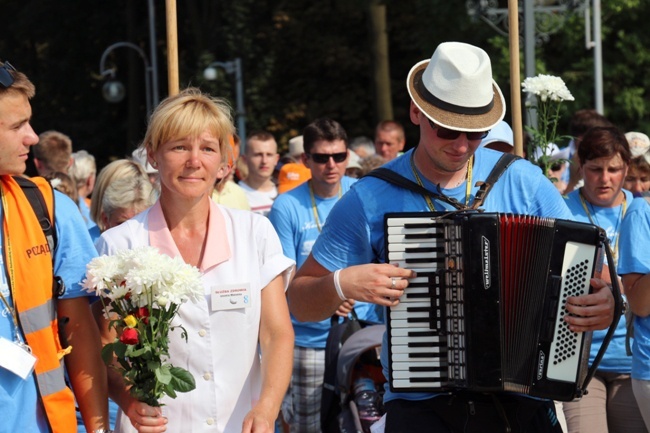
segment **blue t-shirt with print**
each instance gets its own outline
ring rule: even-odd
[[[67,289],[61,299],[89,296],[79,284],[85,276],[86,264],[96,256],[96,251],[89,237],[85,222],[75,203],[67,196],[55,190],[55,224],[58,241],[54,254],[54,273],[62,278]],[[34,375],[30,375],[25,381],[8,370],[0,368],[0,408],[2,408],[2,418],[0,430],[10,432],[33,433],[45,433],[49,431],[42,405],[38,401],[38,393]],[[14,342],[15,328],[11,314],[3,301],[0,305],[0,337]],[[3,247],[2,231],[0,231],[0,290],[9,304],[13,305],[11,294],[7,283]],[[2,210],[0,205],[0,222],[3,218]]]
[[[625,200],[621,205],[614,207],[601,207],[593,205],[585,200],[581,200],[580,189],[573,191],[565,197],[567,205],[575,221],[590,223],[598,226],[605,230],[611,247],[615,252],[619,249],[618,244],[622,220],[628,206],[634,199],[631,192],[624,190]],[[632,359],[627,354],[625,346],[626,336],[626,321],[623,315],[618,324],[613,337],[599,365],[597,370],[629,374],[632,367]],[[592,364],[604,340],[607,330],[593,331],[589,362]]]
[[[635,198],[631,204],[622,223],[619,245],[618,273],[623,276],[632,273],[645,274],[650,273],[650,249],[647,242],[650,238],[650,207],[644,198]],[[632,378],[642,380],[650,380],[650,316],[642,317],[634,316],[634,342],[632,348]]]
[[[383,261],[385,256],[384,223],[384,214],[391,212],[412,212],[429,211],[426,201],[421,195],[372,177],[366,177],[357,182],[345,196],[339,201],[330,214],[328,222],[313,248],[312,254],[319,263],[330,271],[354,265]],[[486,212],[504,212],[565,219],[570,219],[571,215],[557,189],[542,173],[539,168],[524,160],[518,160],[513,163],[493,187],[482,207]],[[485,180],[503,153],[480,147],[475,153],[471,182],[471,197],[477,192],[476,182]],[[383,166],[415,182],[411,161],[412,149],[400,157]],[[386,383],[384,401],[395,399],[419,400],[433,397],[431,393],[393,393]],[[444,194],[461,202],[466,202],[466,182],[457,187],[441,190]],[[387,377],[388,346],[385,333],[382,348],[381,358],[385,376]],[[435,192],[438,187],[419,174],[425,188]],[[452,209],[450,205],[435,201],[436,210]]]
[[[315,219],[313,204],[308,181],[299,186],[278,196],[275,201],[268,217],[279,235],[285,255],[296,261],[297,268],[301,267],[311,252],[314,243],[320,232]],[[318,322],[300,322],[291,314],[295,335],[295,346],[310,348],[325,348],[328,335],[332,322],[328,319]],[[318,221],[322,228],[326,223],[329,213],[339,199],[338,195],[328,198],[322,198],[314,195],[318,217]],[[359,302],[355,306],[355,311],[360,319],[377,323],[381,322],[380,315],[381,311],[377,305]],[[349,177],[343,177],[341,181],[342,194],[345,194],[356,180]]]

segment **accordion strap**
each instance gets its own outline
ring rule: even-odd
[[[460,210],[468,209],[467,207],[455,199],[429,190],[392,170],[382,167],[380,167],[369,172],[365,175],[375,177],[395,185],[418,193],[424,196],[428,196],[447,203]]]
[[[478,209],[481,205],[490,191],[492,187],[511,164],[520,157],[510,154],[504,153],[497,162],[485,181],[479,181],[475,184],[480,187],[475,196],[471,207],[467,207],[455,199],[442,194],[431,191],[392,170],[382,167],[373,170],[366,174],[366,176],[372,176],[408,190],[413,191],[422,195],[431,197],[449,204],[458,210],[473,209]]]
[[[497,162],[485,181],[479,181],[475,184],[480,187],[475,196],[471,209],[477,209],[480,207],[493,186],[509,166],[514,162],[521,158],[512,154],[504,153]]]

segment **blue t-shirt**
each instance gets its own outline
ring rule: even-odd
[[[619,263],[618,272],[620,276],[632,273],[645,274],[650,273],[650,249],[647,242],[650,238],[650,207],[644,198],[635,198],[631,204],[622,223],[619,245]],[[634,316],[634,343],[632,347],[632,378],[642,380],[650,380],[650,316],[642,317]]]
[[[284,254],[288,257],[296,261],[297,267],[301,267],[309,255],[319,232],[315,218],[308,181],[301,185],[278,196],[275,201],[268,217],[279,235]],[[319,322],[300,322],[291,314],[295,335],[295,346],[310,348],[325,348],[331,322],[329,318]],[[328,198],[322,198],[315,195],[315,199],[319,223],[324,226],[331,210],[339,199],[338,195]],[[359,302],[355,306],[355,311],[360,319],[378,323],[382,321],[379,316],[381,311],[377,305]],[[342,193],[345,194],[356,180],[349,177],[343,177],[341,181]]]
[[[632,203],[633,197],[631,192],[624,190],[625,198],[624,204],[614,207],[599,207],[584,201],[584,207],[580,195],[580,189],[571,192],[565,199],[574,220],[594,224],[605,230],[611,247],[615,253],[618,249],[617,245],[623,217],[626,208]],[[609,372],[623,373],[630,374],[632,366],[632,359],[627,355],[625,346],[626,336],[626,324],[625,317],[621,316],[613,337],[599,365],[598,370]],[[607,330],[598,330],[593,332],[589,363],[592,364],[601,346]]]
[[[312,254],[319,263],[330,271],[354,265],[383,261],[385,256],[384,225],[384,214],[390,212],[408,212],[429,211],[426,201],[421,195],[372,177],[361,178],[335,206],[323,231],[313,247]],[[542,173],[539,168],[524,160],[520,160],[513,163],[494,186],[481,207],[489,212],[506,212],[565,219],[570,219],[571,215],[557,189]],[[480,147],[475,153],[475,161],[473,166],[471,196],[478,190],[474,183],[485,179],[503,153]],[[416,182],[410,163],[412,149],[400,157],[388,163],[384,166]],[[429,393],[393,393],[386,384],[385,402],[398,398],[410,400],[428,399],[434,395]],[[441,192],[464,203],[466,192],[466,183]],[[385,376],[388,377],[388,345],[385,333],[382,348],[381,358]],[[418,173],[426,189],[436,192],[437,188],[420,173]],[[452,209],[450,205],[435,201],[436,210]]]
[[[63,279],[66,289],[62,299],[91,295],[81,289],[80,283],[85,276],[86,264],[96,256],[96,251],[89,237],[86,225],[76,205],[69,197],[55,190],[55,224],[58,241],[57,247],[54,252],[54,273]],[[2,418],[0,431],[28,433],[45,433],[49,432],[42,405],[38,401],[37,385],[33,374],[25,380],[0,367],[0,408],[2,408]],[[0,303],[0,336],[13,342],[15,329],[11,314],[4,303]],[[13,304],[6,277],[2,234],[0,230],[0,290],[9,304]],[[0,205],[0,222],[3,218]]]
[[[84,197],[79,197],[79,205],[78,207],[86,224],[88,230],[90,231],[98,226],[92,219],[90,213],[90,209],[85,201]]]

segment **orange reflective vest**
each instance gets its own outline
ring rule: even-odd
[[[45,236],[31,205],[20,187],[12,177],[3,175],[0,179],[2,191],[3,219],[4,261],[15,308],[18,316],[18,321],[27,342],[37,359],[34,372],[39,392],[50,427],[54,433],[77,432],[74,396],[64,379],[63,352],[59,338],[55,299],[53,299],[53,271],[52,254]],[[31,179],[38,187],[44,196],[50,215],[50,220],[54,221],[54,198],[51,186],[45,179],[37,177]]]

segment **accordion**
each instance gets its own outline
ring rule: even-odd
[[[389,309],[387,319],[390,388],[395,392],[443,392],[462,389],[477,392],[511,391],[537,397],[566,401],[581,397],[612,335],[619,318],[614,320],[592,368],[588,367],[591,333],[572,333],[564,320],[566,298],[590,293],[590,280],[602,259],[603,249],[611,257],[605,231],[594,225],[550,218],[470,211],[454,213],[399,213],[385,215],[386,262],[417,272],[397,304]],[[620,295],[614,294],[618,310]]]

